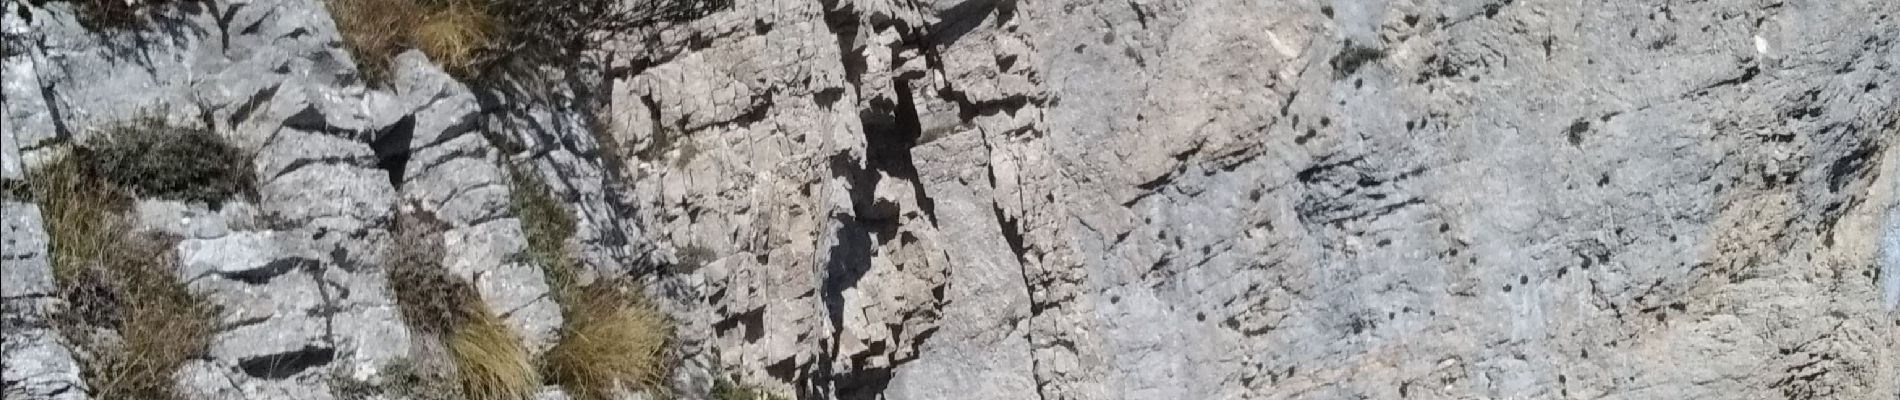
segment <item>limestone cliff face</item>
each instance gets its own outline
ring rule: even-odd
[[[417,52],[399,58],[391,88],[365,88],[319,1],[181,3],[150,31],[106,36],[85,33],[62,3],[24,4],[6,20],[4,178],[16,179],[58,145],[93,134],[89,127],[155,109],[178,123],[204,124],[258,154],[259,200],[220,207],[145,199],[137,209],[145,228],[180,235],[181,279],[225,311],[211,355],[179,372],[179,385],[204,398],[341,398],[324,382],[335,375],[369,376],[412,350],[382,277],[391,217],[402,207],[430,209],[449,223],[447,267],[466,278],[540,352],[561,320],[536,266],[522,261],[522,223],[509,211],[505,162],[526,162],[580,222],[573,248],[597,276],[639,276],[677,324],[675,396],[702,399],[716,380],[732,379],[803,399],[1782,398],[1895,399],[1900,393],[1900,3],[1885,1],[1568,1],[912,0],[742,1],[709,16],[591,51],[586,64],[546,73],[532,94],[456,83]],[[9,200],[6,210],[7,398],[84,398],[70,353],[40,319],[55,306],[34,204]]]

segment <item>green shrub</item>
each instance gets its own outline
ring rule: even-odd
[[[222,137],[206,129],[171,126],[156,117],[145,117],[107,131],[106,135],[84,144],[80,153],[82,159],[96,176],[121,187],[132,189],[136,196],[205,202],[215,206],[240,195],[254,195],[255,180],[250,155],[226,142]]]

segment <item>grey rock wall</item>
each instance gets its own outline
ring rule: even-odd
[[[660,36],[611,95],[637,219],[657,242],[716,254],[703,268],[667,277],[692,332],[739,379],[819,398],[1731,398],[1890,398],[1900,386],[1894,360],[1899,321],[1882,303],[1884,273],[1875,259],[1895,180],[1897,6],[1886,2],[1569,2],[841,1],[746,5]]]
[[[0,205],[0,211],[4,211],[4,231],[0,231],[0,243],[6,246],[0,252],[0,260],[7,264],[0,272],[0,316],[5,324],[0,327],[5,339],[0,342],[0,355],[7,361],[0,370],[5,387],[0,392],[5,399],[26,398],[37,399],[82,400],[88,398],[79,368],[62,335],[53,326],[51,319],[63,304],[57,297],[47,250],[47,239],[38,208],[33,205],[9,200]]]
[[[508,162],[546,181],[580,224],[572,244],[591,278],[639,276],[676,323],[674,394],[699,399],[719,380],[734,380],[798,398],[853,399],[1711,398],[1892,399],[1900,395],[1900,145],[1900,3],[1876,0],[1711,2],[1080,0],[833,0],[750,2],[590,51],[582,63],[495,87],[456,82],[415,52],[399,56],[390,88],[365,88],[319,1],[184,2],[161,13],[152,30],[103,36],[81,31],[65,3],[7,4],[34,17],[7,16],[1,173],[13,180],[55,148],[142,113],[211,128],[258,155],[259,199],[220,206],[145,200],[136,213],[142,228],[180,235],[181,280],[224,311],[212,354],[179,372],[179,384],[202,398],[334,398],[326,378],[371,379],[390,362],[427,350],[400,322],[383,275],[392,218],[404,206],[433,212],[449,223],[446,264],[542,351],[561,322],[537,267],[520,261],[526,241],[506,202]],[[40,318],[53,297],[26,289],[46,264],[37,244],[31,204],[7,203],[7,398],[74,398],[84,382]]]

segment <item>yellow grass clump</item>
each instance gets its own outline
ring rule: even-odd
[[[542,379],[533,367],[527,350],[519,337],[508,325],[479,302],[467,304],[467,318],[447,336],[447,347],[456,364],[464,393],[470,400],[519,400],[532,398]]]
[[[465,1],[454,1],[430,13],[413,31],[418,47],[434,61],[452,73],[465,76],[473,72],[477,52],[491,41],[495,28],[493,18],[480,5]]]
[[[578,289],[568,300],[559,342],[545,355],[545,367],[549,376],[578,399],[591,400],[608,399],[618,388],[660,391],[667,372],[663,352],[671,334],[663,314],[642,300],[641,295],[627,283],[602,282]]]
[[[426,1],[408,0],[327,0],[333,18],[362,75],[371,85],[383,85],[390,79],[390,58],[405,49],[414,48],[421,50],[447,71],[460,75],[473,73],[477,53],[494,39],[497,28],[495,20],[485,7],[473,0]]]

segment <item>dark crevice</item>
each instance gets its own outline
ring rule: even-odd
[[[290,174],[303,168],[316,165],[349,164],[355,164],[367,161],[367,159],[355,157],[321,157],[319,158],[303,158],[294,160],[269,179],[273,180]]]
[[[260,106],[267,101],[273,99],[281,86],[281,84],[277,84],[253,94],[246,102],[238,106],[227,120],[228,125],[234,126],[247,119]]]
[[[282,127],[321,134],[351,140],[358,140],[357,131],[336,126],[330,123],[327,117],[312,104],[282,121]]]
[[[1385,52],[1377,48],[1362,46],[1348,40],[1340,52],[1334,55],[1329,61],[1335,72],[1335,79],[1342,79],[1355,73],[1366,64],[1377,61],[1385,56]]]
[[[864,121],[867,155],[866,168],[876,171],[869,174],[874,176],[879,172],[890,177],[906,181],[912,186],[914,196],[921,210],[933,225],[937,223],[934,202],[928,195],[919,177],[911,151],[918,143],[922,131],[911,88],[907,80],[895,79],[892,83],[898,102],[892,106],[888,119],[878,118],[883,115],[872,115]],[[867,190],[874,190],[875,184],[867,185]]]
[[[948,46],[981,26],[983,21],[997,9],[1003,1],[993,0],[976,0],[962,2],[936,14],[940,21],[923,29],[928,33],[924,38],[924,44],[931,46]]]
[[[1018,220],[1013,218],[1009,218],[1001,207],[993,205],[992,209],[1001,230],[1002,235],[1013,254],[1015,254],[1019,262],[1027,263],[1026,257],[1027,251],[1024,242],[1024,238]]]
[[[247,358],[240,361],[239,366],[246,374],[256,378],[269,379],[282,379],[290,377],[311,368],[327,364],[334,360],[335,354],[334,349],[307,346],[301,350],[262,356]]]
[[[1854,150],[1833,162],[1828,169],[1828,179],[1830,192],[1837,193],[1849,183],[1860,176],[1867,168],[1869,162],[1875,154],[1879,153],[1879,146],[1877,142],[1869,141],[1856,146]]]
[[[317,265],[318,261],[313,259],[298,257],[291,257],[272,261],[261,267],[234,272],[218,274],[226,279],[234,280],[253,285],[268,283],[271,279],[292,271]]]
[[[797,372],[796,359],[788,357],[765,367],[765,372],[770,376],[786,382],[793,382]]]
[[[1303,183],[1308,184],[1312,184],[1316,182],[1319,175],[1335,168],[1356,164],[1364,160],[1364,156],[1357,156],[1352,158],[1334,162],[1322,162],[1302,170],[1296,174],[1297,179]]]
[[[814,93],[814,101],[823,108],[830,108],[843,98],[845,93],[845,89],[841,87],[833,87],[824,89]]]
[[[400,191],[405,177],[405,169],[412,154],[410,147],[413,137],[416,122],[414,115],[404,117],[393,125],[378,132],[371,145],[372,149],[378,160],[376,167],[387,172],[390,185]]]
[[[769,89],[764,92],[752,95],[749,103],[753,105],[740,115],[728,120],[716,121],[688,129],[689,133],[705,130],[710,127],[735,126],[742,127],[748,127],[766,119],[770,115],[770,111],[775,105],[776,89]]]
[[[1583,134],[1589,131],[1591,124],[1587,119],[1579,119],[1569,126],[1566,130],[1568,141],[1574,146],[1579,146],[1583,140]]]
[[[1755,66],[1749,66],[1744,71],[1742,75],[1737,77],[1720,81],[1704,87],[1696,91],[1697,93],[1704,92],[1721,87],[1738,85],[1750,82],[1758,76],[1761,71],[1759,67]]]

